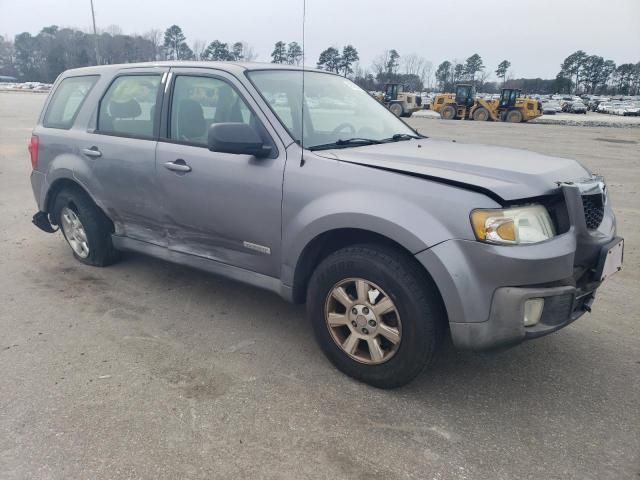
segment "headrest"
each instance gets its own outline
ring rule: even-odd
[[[139,103],[135,99],[131,99],[125,102],[121,102],[111,101],[109,104],[109,111],[110,115],[114,118],[135,118],[141,115],[142,112]]]

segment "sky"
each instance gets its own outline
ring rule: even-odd
[[[462,61],[474,53],[480,54],[488,71],[492,74],[500,61],[507,59],[512,63],[510,76],[554,78],[564,57],[579,49],[614,60],[617,64],[640,61],[640,0],[339,0],[306,0],[305,47],[307,64],[314,65],[321,51],[330,46],[341,47],[351,43],[359,51],[361,67],[368,68],[376,56],[393,47],[402,55],[417,54],[432,62],[434,68],[445,59]],[[220,40],[226,42],[247,41],[259,55],[258,61],[267,61],[277,40],[302,42],[303,0],[181,0],[177,2],[164,2],[160,0],[94,0],[98,29],[106,29],[111,25],[118,25],[124,33],[143,33],[153,28],[163,30],[174,23],[182,27],[188,42]],[[25,30],[35,35],[43,26],[54,24],[91,31],[90,0],[0,0],[0,34],[11,37]]]

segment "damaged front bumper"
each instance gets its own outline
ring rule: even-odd
[[[511,246],[495,245],[465,240],[450,240],[415,255],[430,273],[438,286],[447,310],[452,338],[455,345],[462,349],[484,350],[511,345],[556,331],[571,323],[591,309],[596,291],[604,278],[606,256],[611,249],[620,248],[620,266],[621,260],[622,239],[615,236],[615,218],[603,195],[603,218],[598,228],[588,229],[582,195],[593,195],[593,191],[578,185],[561,185],[567,217],[567,230],[550,240],[536,244]],[[527,302],[533,299],[544,307],[537,311],[538,318],[532,323],[525,322]]]

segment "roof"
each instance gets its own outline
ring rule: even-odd
[[[146,62],[119,64],[104,65],[84,67],[68,70],[64,73],[68,72],[89,74],[107,71],[138,68],[144,67],[175,68],[213,68],[237,73],[245,71],[258,70],[288,70],[311,71],[319,71],[314,68],[305,68],[298,66],[286,64],[277,64],[264,62],[206,61],[156,61],[154,62]]]

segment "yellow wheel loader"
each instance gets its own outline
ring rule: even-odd
[[[455,93],[438,94],[433,100],[431,106],[432,110],[440,113],[441,118],[449,120],[458,119],[472,119],[478,121],[502,121],[514,123],[525,122],[543,115],[541,104],[538,100],[521,96],[521,89],[502,89],[499,99],[486,100],[476,97],[475,89],[472,85],[458,84]]]

